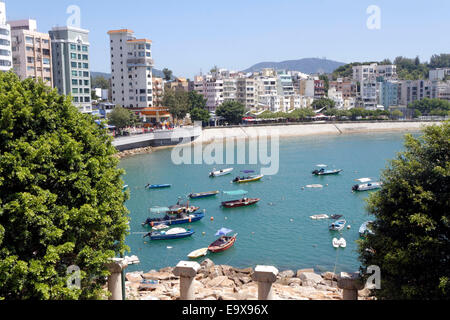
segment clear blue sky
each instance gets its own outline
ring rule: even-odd
[[[156,69],[167,67],[179,76],[191,77],[201,70],[205,72],[215,65],[234,70],[241,70],[262,61],[277,61],[313,57],[323,57],[342,62],[392,59],[400,55],[410,57],[418,56],[423,60],[428,60],[433,53],[450,53],[449,35],[450,31],[450,1],[446,0],[290,0],[228,0],[224,1],[202,0],[130,0],[126,1],[109,0],[5,0],[7,7],[7,18],[11,20],[31,18],[38,20],[38,30],[45,33],[54,26],[65,26],[68,16],[65,11],[69,5],[78,5],[81,9],[81,27],[90,30],[91,56],[91,71],[110,72],[109,45],[107,31],[111,29],[127,28],[135,31],[137,37],[153,39],[152,51]],[[365,26],[369,16],[365,10],[371,5],[378,5],[381,10],[381,30],[370,30]]]

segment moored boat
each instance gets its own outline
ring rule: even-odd
[[[163,184],[153,185],[149,184],[144,188],[149,189],[156,189],[169,188],[173,186],[170,184]]]
[[[221,192],[217,191],[210,191],[212,192],[195,193],[190,194],[189,197],[189,198],[193,199],[197,199],[211,197],[215,196]]]
[[[340,220],[331,224],[329,228],[332,231],[341,231],[345,226],[347,222],[345,221],[347,220]]]
[[[208,248],[209,252],[216,253],[225,251],[229,249],[235,244],[237,236],[237,234],[236,233],[233,237],[223,236],[211,244]]]
[[[244,198],[240,200],[229,201],[225,202],[222,202],[222,206],[226,208],[234,208],[248,206],[254,205],[260,201],[260,199],[256,198],[253,199],[249,198]]]
[[[340,169],[336,170],[326,170],[323,168],[319,170],[315,170],[311,173],[314,175],[319,176],[331,175],[335,175],[340,174],[343,170]]]
[[[207,255],[208,253],[208,248],[201,248],[203,249],[199,249],[192,252],[188,255],[188,258],[192,259],[196,259]]]
[[[339,240],[336,238],[334,238],[332,242],[334,248],[340,248],[338,247],[345,248],[347,247],[347,243],[345,239],[343,238],[339,239]]]
[[[264,176],[265,175],[253,175],[255,176],[242,177],[238,177],[233,180],[234,183],[244,183],[260,181]]]
[[[383,183],[381,182],[373,182],[375,183],[371,183],[355,185],[352,187],[352,191],[357,192],[374,190],[382,188]]]
[[[360,228],[359,231],[360,236],[363,237],[367,236],[369,234],[374,234],[372,230],[370,230],[370,224],[374,223],[372,222],[374,221],[369,221],[364,223],[363,223]]]
[[[205,216],[205,214],[203,213],[195,213],[190,215],[184,214],[180,214],[171,216],[167,215],[163,218],[149,218],[141,225],[145,226],[148,225],[152,227],[158,226],[161,225],[167,225],[169,226],[174,225],[178,225],[192,223],[202,220]]]
[[[144,238],[149,237],[151,241],[152,240],[166,240],[179,239],[189,237],[191,236],[196,232],[190,229],[187,230],[182,228],[175,228],[167,231],[163,231],[155,232],[153,231],[144,236]]]
[[[210,177],[215,177],[224,176],[230,174],[231,174],[231,172],[235,169],[233,168],[229,168],[227,169],[220,170],[218,171],[214,171],[210,173]]]
[[[331,218],[329,216],[325,214],[320,214],[322,215],[316,215],[309,217],[314,220],[320,220],[327,219]]]

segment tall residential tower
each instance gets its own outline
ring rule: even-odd
[[[53,65],[53,81],[54,85],[58,90],[60,94],[71,95],[73,100],[74,105],[78,107],[81,112],[86,113],[92,112],[89,55],[89,42],[88,37],[89,31],[73,27],[55,27],[49,32],[51,40],[52,59]]]
[[[11,41],[11,35],[10,26],[6,22],[6,6],[4,2],[0,2],[0,71],[9,71],[12,67]]]
[[[151,51],[151,47],[152,41],[148,39],[135,39],[134,32],[128,29],[122,29],[120,30],[112,30],[108,32],[110,38],[112,102],[127,108],[140,108],[153,107],[152,66],[153,68],[153,61]]]

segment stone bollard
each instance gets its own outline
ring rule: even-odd
[[[122,271],[129,266],[128,265],[127,261],[123,259],[116,258],[111,260],[111,262],[107,264],[108,269],[111,274],[108,278],[108,291],[111,292],[111,297],[109,297],[109,300],[123,300],[122,291]]]
[[[180,300],[195,300],[193,280],[197,274],[201,267],[197,262],[191,262],[181,261],[177,266],[173,272],[175,276],[180,276]]]
[[[279,272],[275,267],[271,266],[257,266],[252,276],[253,280],[258,282],[258,300],[273,300],[273,295],[272,284],[277,280],[277,276]]]
[[[339,288],[343,290],[343,300],[358,300],[358,291],[364,289],[364,283],[361,281],[359,273],[354,273],[350,274],[348,273],[342,272],[338,278],[338,282],[337,283]]]

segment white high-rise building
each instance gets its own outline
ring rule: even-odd
[[[111,66],[112,102],[127,108],[140,108],[153,107],[153,96],[152,73],[153,61],[151,51],[151,47],[152,41],[148,39],[135,39],[133,30],[125,29],[119,30],[112,30],[108,32],[110,36]]]
[[[9,71],[12,67],[12,59],[11,38],[11,30],[10,26],[6,22],[6,6],[4,2],[0,2],[0,71]]]

